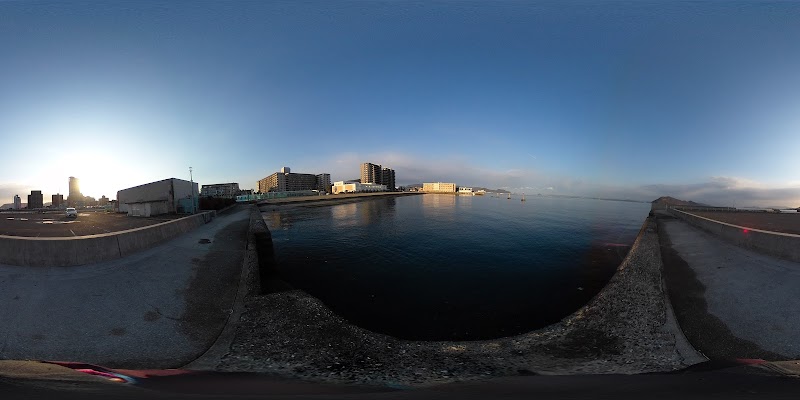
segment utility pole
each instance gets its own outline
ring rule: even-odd
[[[194,189],[193,178],[192,168],[191,166],[189,167],[191,188],[190,187],[191,192],[192,210],[192,214],[196,214],[195,197],[195,193]]]

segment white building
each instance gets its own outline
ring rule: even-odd
[[[345,193],[355,193],[378,192],[382,192],[386,191],[386,186],[380,184],[368,183],[350,182],[338,181],[333,184],[332,191],[334,194]]]
[[[14,210],[18,210],[22,208],[22,206],[21,199],[19,195],[15,195],[13,199],[13,206]]]
[[[166,179],[118,191],[117,196],[118,211],[126,213],[130,216],[142,216],[146,217],[171,213],[192,213],[198,211],[198,184],[175,178]]]
[[[461,194],[474,194],[473,188],[469,187],[459,187],[458,189],[458,193]]]

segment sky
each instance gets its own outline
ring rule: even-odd
[[[238,182],[242,188],[256,188],[256,181],[289,165],[293,172],[330,173],[334,181],[359,178],[359,163],[370,162],[395,168],[398,185],[438,181],[532,193],[547,193],[651,200],[663,195],[720,205],[800,206],[800,50],[800,3],[796,2],[428,1],[180,1],[70,2],[0,1],[0,203],[8,203],[15,194],[68,192],[68,176],[79,177],[84,195],[116,197],[116,190],[170,177],[195,180],[201,184]]]

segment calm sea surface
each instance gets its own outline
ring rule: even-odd
[[[280,279],[317,297],[341,317],[367,329],[401,338],[429,340],[467,340],[493,338],[523,333],[558,321],[576,310],[594,296],[608,281],[633,242],[649,211],[649,204],[613,201],[530,196],[523,203],[519,197],[463,196],[426,194],[422,195],[378,199],[333,205],[288,205],[262,208],[264,218],[272,233]]]

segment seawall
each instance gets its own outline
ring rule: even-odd
[[[714,220],[672,208],[668,211],[674,216],[685,221],[694,226],[709,232],[737,245],[770,255],[800,263],[800,235],[767,231],[740,226]]]
[[[216,211],[206,211],[197,214],[175,220],[139,228],[104,234],[73,237],[49,237],[45,238],[10,236],[0,235],[0,264],[36,267],[62,267],[82,265],[121,258],[190,231],[216,218]]]
[[[663,288],[661,255],[655,219],[646,218],[630,251],[607,286],[587,304],[560,322],[538,330],[516,336],[477,341],[408,341],[369,331],[354,325],[335,314],[321,301],[301,290],[251,288],[235,337],[215,368],[222,371],[264,372],[315,381],[362,384],[416,386],[525,374],[625,374],[676,370],[704,360],[686,341],[676,322]],[[268,246],[261,270],[268,274],[272,244],[265,235],[262,244]],[[258,285],[259,279],[251,279],[251,285]],[[261,223],[259,216],[250,221]],[[261,283],[270,281],[261,277]]]

